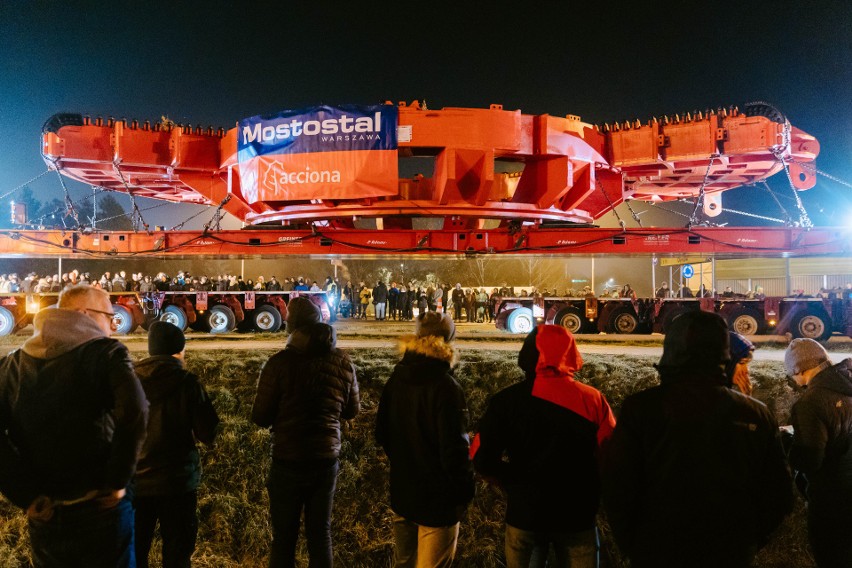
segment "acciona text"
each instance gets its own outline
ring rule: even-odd
[[[264,185],[274,190],[275,189],[282,186],[304,184],[329,183],[340,183],[341,179],[341,174],[339,170],[313,170],[307,165],[303,171],[288,171],[284,170],[282,165],[278,164],[272,164],[265,173],[264,178]]]

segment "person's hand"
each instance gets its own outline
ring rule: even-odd
[[[48,497],[44,495],[40,495],[30,504],[26,511],[28,519],[36,521],[47,522],[52,518],[54,511],[54,505],[52,500]]]
[[[94,499],[100,509],[110,509],[116,506],[126,494],[126,490],[124,488],[117,490],[104,490]]]

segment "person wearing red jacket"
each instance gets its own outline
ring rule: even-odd
[[[502,390],[493,396],[479,425],[478,446],[474,456],[474,467],[479,474],[501,486],[507,495],[505,551],[508,568],[530,566],[532,557],[544,557],[550,545],[554,548],[557,566],[596,567],[598,557],[598,542],[595,520],[600,498],[600,483],[598,463],[599,450],[613,431],[615,419],[604,396],[592,387],[574,380],[574,373],[582,367],[582,358],[571,334],[562,326],[542,325],[528,336],[519,355],[519,365],[527,371],[526,380]]]

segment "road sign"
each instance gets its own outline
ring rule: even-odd
[[[684,278],[690,278],[694,276],[694,269],[692,265],[690,264],[685,264],[682,268],[682,274]]]

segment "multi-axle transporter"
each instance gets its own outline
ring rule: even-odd
[[[539,322],[561,325],[573,333],[608,333],[621,334],[644,333],[666,333],[674,320],[683,313],[700,310],[718,313],[727,321],[729,328],[743,335],[776,334],[782,335],[788,333],[795,337],[811,338],[820,341],[826,340],[834,333],[852,336],[852,296],[834,298],[794,297],[768,297],[760,299],[749,299],[732,297],[700,298],[564,298],[556,297],[502,298],[497,304],[496,327],[515,333],[527,333]]]

